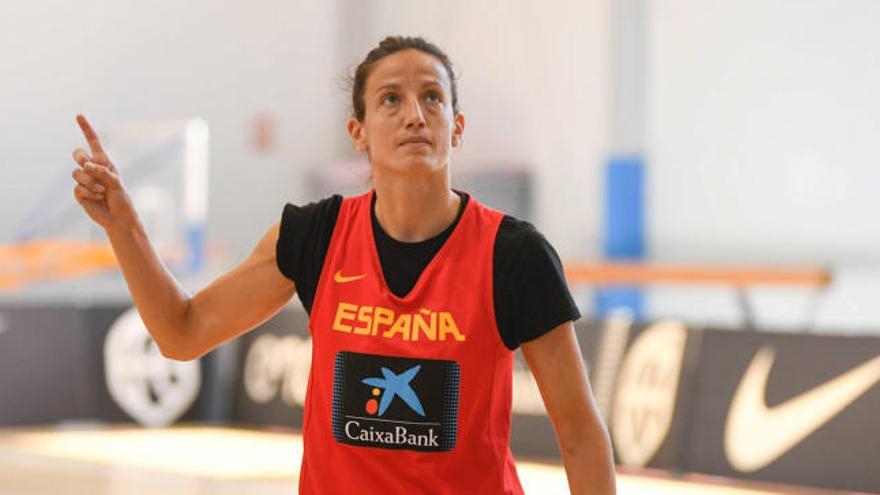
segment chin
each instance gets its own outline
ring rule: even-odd
[[[399,155],[390,160],[383,160],[374,162],[374,166],[378,166],[392,172],[406,174],[413,174],[420,175],[433,173],[443,169],[444,162],[437,156],[430,154],[411,154],[409,153],[402,156]]]
[[[394,168],[400,168],[409,171],[431,171],[440,168],[440,161],[436,157],[424,155],[410,155],[401,158],[396,163],[400,165]]]

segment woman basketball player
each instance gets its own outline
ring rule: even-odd
[[[373,190],[357,197],[334,196],[305,206],[285,205],[281,220],[268,229],[246,260],[190,298],[158,259],[116,170],[84,116],[76,117],[92,151],[75,150],[75,198],[109,238],[142,319],[165,357],[190,361],[271,318],[297,293],[308,313],[313,355],[304,413],[300,494],[522,494],[509,445],[513,351],[520,346],[538,385],[554,428],[572,493],[615,493],[614,467],[607,433],[595,407],[572,323],[580,316],[569,294],[556,253],[535,227],[482,205],[467,193],[451,189],[449,164],[452,150],[460,145],[466,121],[458,109],[456,83],[449,59],[438,47],[420,38],[388,37],[372,50],[356,70],[352,92],[353,111],[346,127],[354,147],[369,157]]]

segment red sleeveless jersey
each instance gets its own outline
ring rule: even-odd
[[[301,494],[523,494],[509,447],[513,353],[502,343],[496,324],[493,300],[493,245],[503,214],[470,199],[452,233],[405,297],[394,296],[385,282],[372,231],[371,216],[372,192],[343,200],[319,281],[308,326],[313,339],[312,362],[305,405],[303,431],[304,446],[299,489]]]

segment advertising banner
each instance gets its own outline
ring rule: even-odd
[[[832,488],[880,492],[880,339],[875,336],[832,336],[707,330],[704,335],[698,372],[699,377],[682,466],[686,470],[750,479],[804,484]]]
[[[209,417],[207,405],[215,384],[211,355],[200,360],[182,362],[165,359],[153,342],[133,308],[121,305],[79,306],[0,306],[0,393],[0,426],[49,424],[59,422],[135,422],[148,426],[164,426],[179,421],[204,420]]]

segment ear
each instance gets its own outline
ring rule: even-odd
[[[460,113],[454,116],[454,125],[451,142],[454,149],[460,146],[463,137],[463,133],[465,125],[465,120],[464,115]]]
[[[367,152],[368,148],[366,142],[366,133],[362,122],[361,122],[352,116],[348,119],[347,128],[350,138],[355,149],[360,152]]]

